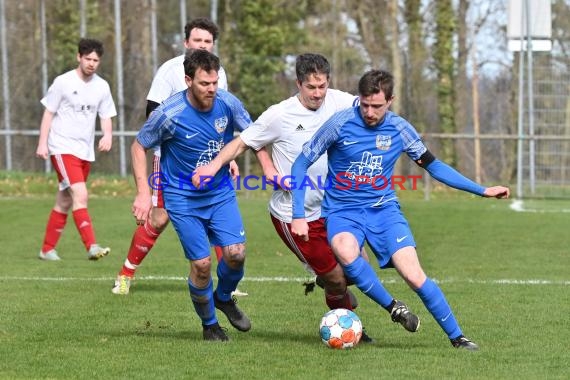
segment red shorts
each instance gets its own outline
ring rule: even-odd
[[[327,239],[327,235],[325,227],[324,218],[319,219],[314,221],[308,222],[309,230],[309,241],[305,241],[301,238],[291,233],[291,224],[280,220],[271,215],[271,219],[278,234],[291,251],[298,257],[300,261],[309,265],[317,275],[325,274],[331,271],[336,267],[337,263],[336,259]]]
[[[64,190],[76,183],[86,182],[90,171],[91,162],[84,160],[70,154],[57,154],[50,156],[51,163],[56,171],[58,178],[60,191]]]
[[[152,191],[152,203],[153,207],[160,208],[164,208],[164,201],[163,194],[162,190],[160,186],[160,176],[154,174],[160,172],[160,156],[154,153],[153,158],[153,174],[152,176],[154,181]]]

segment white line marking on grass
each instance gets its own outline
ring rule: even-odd
[[[570,286],[570,280],[522,279],[524,280],[512,279],[482,280],[472,279],[432,279],[437,283],[468,283],[488,285],[490,284],[505,285],[559,285]],[[36,281],[40,282],[77,281],[114,281],[116,277],[44,277],[22,276],[0,276],[0,281]],[[309,280],[308,278],[300,277],[244,277],[241,282],[296,282],[301,283]],[[134,278],[138,281],[186,281],[188,277],[176,276],[141,276]],[[404,281],[400,279],[383,279],[382,282],[390,284],[401,283]]]
[[[522,212],[526,211],[524,209],[523,202],[524,201],[516,199],[518,200],[513,200],[511,204],[510,205],[511,210],[518,212]]]
[[[544,213],[569,213],[570,209],[561,208],[559,209],[552,209],[548,210],[548,209],[526,208],[525,209],[524,201],[519,199],[515,199],[517,200],[513,200],[511,204],[509,205],[510,209],[516,212],[521,212]]]

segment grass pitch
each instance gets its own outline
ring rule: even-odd
[[[0,239],[2,248],[0,256],[0,379],[138,378],[201,379],[318,379],[339,378],[444,379],[568,378],[570,256],[568,252],[568,213],[518,213],[511,210],[508,201],[484,200],[450,191],[427,202],[405,193],[402,204],[413,230],[423,268],[443,289],[465,334],[480,345],[480,352],[456,351],[414,293],[390,270],[377,271],[393,295],[406,302],[422,320],[421,330],[413,335],[391,321],[388,314],[354,288],[361,304],[356,311],[376,345],[361,344],[353,350],[337,351],[326,348],[317,335],[320,318],[327,311],[321,288],[305,296],[302,282],[308,275],[275,234],[266,210],[266,193],[240,195],[240,204],[247,231],[246,277],[238,288],[250,294],[237,300],[252,321],[252,331],[243,334],[231,328],[223,315],[218,315],[222,325],[228,327],[229,343],[202,342],[200,322],[193,310],[186,285],[188,267],[173,229],[169,226],[139,270],[130,295],[122,297],[111,294],[112,283],[125,257],[135,225],[130,213],[132,198],[103,196],[90,200],[90,209],[99,243],[112,246],[111,255],[97,262],[88,261],[71,217],[58,247],[62,262],[43,262],[37,259],[48,214],[53,204],[51,197],[15,197],[4,195],[0,200]]]

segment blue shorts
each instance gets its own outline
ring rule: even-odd
[[[223,247],[245,242],[245,233],[235,194],[231,197],[211,205],[197,208],[184,196],[164,192],[164,197],[166,209],[179,238],[187,259],[193,261],[210,256],[210,244]]]
[[[380,207],[354,210],[341,210],[330,213],[326,220],[327,237],[330,243],[335,235],[342,232],[349,232],[355,236],[361,248],[366,241],[375,255],[381,268],[392,267],[391,262],[391,256],[400,249],[409,246],[416,246],[411,230],[407,221],[403,215],[397,202],[388,202]]]

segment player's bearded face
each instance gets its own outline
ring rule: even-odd
[[[208,110],[212,107],[214,99],[215,98],[218,86],[218,74],[214,69],[208,72],[198,68],[193,79],[186,76],[186,82],[189,88],[189,100],[193,106],[200,110]]]
[[[321,106],[324,101],[329,83],[326,74],[319,73],[315,74],[311,74],[302,82],[297,81],[297,85],[299,92],[298,96],[300,101],[307,109],[316,110]]]
[[[375,126],[381,122],[384,118],[389,107],[392,102],[392,99],[386,101],[385,97],[384,92],[380,92],[369,96],[360,96],[360,112],[363,119],[367,126]]]

